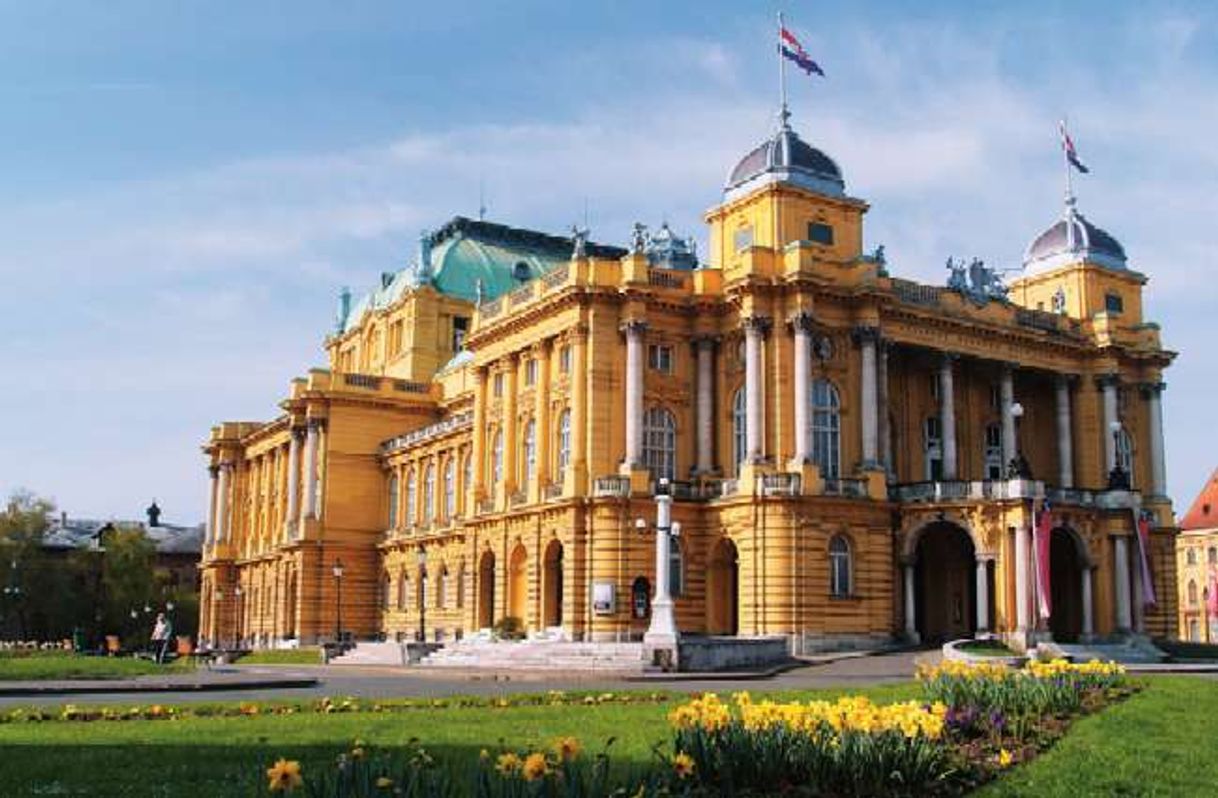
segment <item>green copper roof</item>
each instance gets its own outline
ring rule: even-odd
[[[480,289],[482,301],[490,301],[533,279],[541,276],[570,260],[575,246],[573,239],[457,216],[434,233],[426,233],[422,236],[418,259],[415,264],[397,272],[382,275],[381,287],[362,297],[352,307],[350,293],[341,294],[336,329],[341,333],[356,328],[365,312],[390,306],[414,287],[430,284],[441,293],[477,303]],[[593,257],[620,258],[626,254],[625,249],[587,242],[583,246],[586,254]]]

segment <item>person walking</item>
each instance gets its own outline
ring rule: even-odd
[[[163,660],[165,649],[170,633],[170,627],[164,613],[157,613],[156,620],[151,635],[151,644],[156,662],[160,664]]]

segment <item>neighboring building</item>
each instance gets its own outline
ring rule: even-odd
[[[174,592],[197,593],[199,585],[199,570],[205,530],[204,525],[184,526],[159,523],[160,509],[149,515],[149,522],[69,518],[66,512],[53,517],[42,548],[64,554],[74,551],[89,551],[104,555],[106,533],[118,528],[140,528],[157,549],[154,568],[163,577],[165,587]]]
[[[215,643],[331,640],[340,627],[358,637],[453,639],[515,615],[531,631],[588,640],[636,639],[646,630],[654,581],[654,533],[635,527],[639,518],[654,524],[657,480],[669,479],[682,532],[674,542],[671,568],[679,628],[686,633],[787,635],[795,651],[877,645],[902,636],[931,640],[995,631],[1020,646],[1036,633],[1031,533],[1034,502],[1052,500],[1050,633],[1058,639],[1176,632],[1175,529],[1165,486],[1161,407],[1162,372],[1174,359],[1142,312],[1143,275],[1130,268],[1119,242],[1083,217],[1069,196],[1060,219],[1032,240],[1022,276],[1007,289],[981,262],[953,264],[948,288],[891,277],[882,250],[863,252],[864,201],[847,195],[839,166],[799,138],[784,120],[778,131],[738,162],[710,212],[708,264],[665,226],[652,234],[639,227],[625,250],[458,217],[422,240],[416,261],[355,304],[344,291],[335,328],[325,343],[330,365],[293,381],[274,421],[220,423],[204,447],[211,471],[211,515],[203,565],[201,634]],[[1149,560],[1159,603],[1144,604],[1133,518],[1140,509],[1153,515]]]
[[[1195,642],[1213,642],[1218,639],[1218,615],[1211,611],[1214,602],[1209,600],[1218,585],[1218,469],[1216,469],[1197,496],[1187,513],[1180,521],[1180,533],[1177,544],[1179,627],[1179,639]]]

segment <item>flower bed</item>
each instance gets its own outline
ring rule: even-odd
[[[1002,770],[1029,758],[1059,738],[1075,715],[1094,711],[1135,691],[1121,666],[1110,663],[1033,662],[1018,670],[998,664],[946,661],[917,671],[925,700],[879,705],[863,697],[846,696],[833,702],[755,700],[746,692],[725,701],[713,694],[694,697],[670,711],[671,746],[656,745],[652,766],[624,780],[610,781],[607,749],[589,758],[577,738],[561,738],[548,750],[516,750],[502,744],[496,752],[486,751],[465,769],[467,779],[453,776],[462,769],[443,768],[416,742],[403,751],[371,752],[359,741],[328,771],[308,774],[296,762],[281,759],[266,771],[271,791],[306,790],[309,795],[508,796],[750,796],[781,794],[843,796],[960,794],[996,776]],[[549,694],[556,702],[577,705],[625,698],[630,694],[590,696],[568,700],[564,694]],[[640,700],[664,700],[656,693]]]

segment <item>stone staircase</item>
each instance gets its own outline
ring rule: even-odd
[[[369,642],[359,642],[352,648],[340,655],[330,660],[330,664],[346,666],[402,666],[406,664],[406,649],[404,643],[392,642]]]
[[[561,671],[569,674],[641,672],[643,668],[643,652],[641,643],[596,643],[538,639],[522,641],[494,641],[482,639],[468,639],[449,644],[419,662],[422,667],[432,669],[452,668],[494,671],[509,670],[532,670]]]
[[[1047,649],[1056,656],[1061,656],[1074,662],[1087,662],[1093,659],[1103,661],[1113,661],[1124,664],[1151,664],[1164,662],[1169,656],[1147,640],[1136,638],[1122,641],[1071,644],[1057,643],[1041,643],[1040,648]]]

